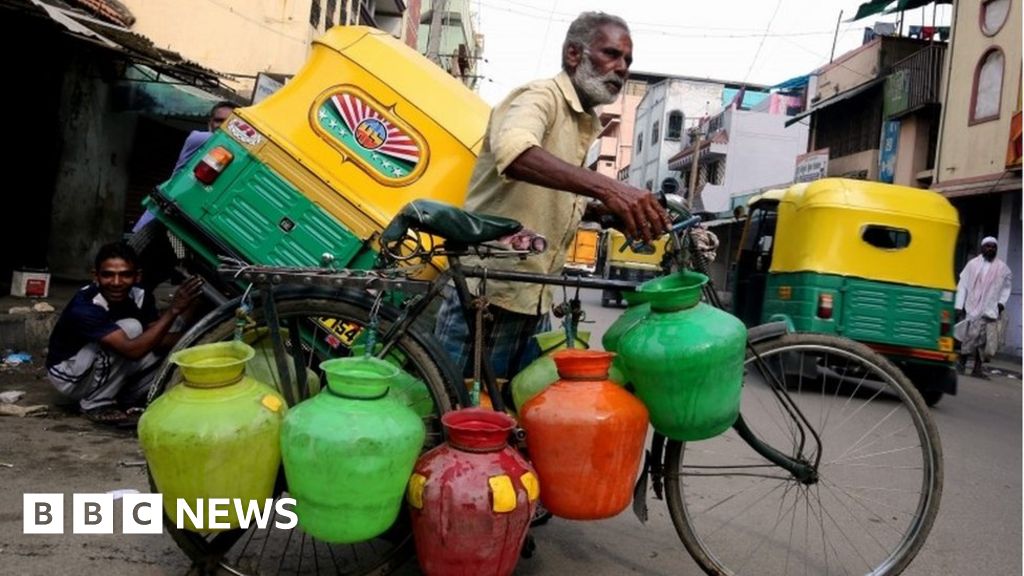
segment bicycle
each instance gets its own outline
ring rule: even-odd
[[[731,431],[707,441],[683,443],[655,434],[637,486],[634,511],[644,520],[649,487],[656,499],[666,499],[673,525],[687,550],[707,574],[770,574],[851,572],[884,575],[901,573],[921,548],[937,515],[942,489],[942,455],[937,429],[918,392],[895,366],[862,344],[834,336],[789,333],[778,322],[750,329],[741,414]],[[280,386],[290,404],[310,395],[306,373],[326,357],[371,351],[398,364],[422,380],[434,401],[435,412],[424,419],[428,430],[427,450],[442,441],[439,415],[469,402],[463,380],[429,334],[418,325],[450,279],[458,292],[472,333],[475,319],[466,278],[514,280],[575,288],[633,290],[636,285],[623,281],[512,272],[462,265],[462,256],[523,257],[532,251],[494,243],[521,228],[516,221],[477,215],[417,200],[405,208],[382,235],[381,269],[366,271],[253,266],[232,262],[220,268],[223,279],[249,286],[244,295],[217,308],[184,336],[178,347],[232,338],[258,326],[270,332]],[[411,534],[401,518],[389,532],[372,542],[342,548],[314,541],[298,531],[256,533],[237,530],[209,538],[167,527],[175,540],[200,570],[222,567],[236,574],[264,573],[269,566],[301,572],[303,566],[338,574],[385,574],[412,555]],[[399,262],[424,264],[439,256],[447,257],[449,267],[433,280],[415,280],[395,265]],[[681,262],[689,255],[686,229],[696,221],[689,217],[673,229],[674,257]],[[497,410],[505,408],[485,355],[481,363],[482,381]],[[165,365],[153,386],[151,398],[176,382],[175,368]],[[407,230],[446,238],[443,247],[408,242]],[[385,301],[396,291],[407,295],[400,306]],[[705,286],[705,300],[720,306],[713,288]],[[694,254],[691,265],[700,270],[707,264]],[[578,317],[569,314],[570,331]]]

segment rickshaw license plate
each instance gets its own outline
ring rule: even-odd
[[[353,345],[363,330],[363,326],[354,322],[343,322],[333,318],[320,318],[316,321],[328,332],[325,340],[333,349],[342,346],[349,348]]]
[[[953,352],[953,337],[939,337],[939,347],[940,351],[947,352]]]

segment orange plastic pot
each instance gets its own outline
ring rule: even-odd
[[[649,421],[647,409],[640,401],[608,379],[608,372],[613,356],[610,352],[587,350],[564,350],[553,355],[559,374],[559,380],[526,403],[520,413],[530,457],[540,480],[542,504],[554,515],[569,519],[586,520],[606,518],[617,515],[629,505],[640,466]]]

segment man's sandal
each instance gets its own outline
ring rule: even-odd
[[[95,423],[119,427],[132,427],[136,425],[138,421],[138,417],[129,414],[115,407],[105,407],[85,412],[84,416],[89,420]]]

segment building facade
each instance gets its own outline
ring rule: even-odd
[[[761,189],[786,185],[793,182],[795,159],[807,150],[808,130],[805,125],[797,124],[787,127],[788,114],[795,108],[784,104],[771,106],[759,106],[752,110],[745,110],[733,105],[702,122],[700,127],[688,132],[684,149],[669,158],[668,169],[681,172],[681,178],[688,187],[693,169],[694,152],[699,145],[695,136],[697,130],[701,130],[700,152],[697,156],[698,171],[697,184],[702,207],[712,212],[724,212],[732,209],[732,198],[744,196]],[[772,94],[766,102],[800,101],[800,97]],[[713,203],[707,191],[708,185],[712,185],[717,196]]]
[[[647,76],[632,75],[628,80],[613,103],[600,106],[596,109],[603,129],[590,149],[585,162],[585,166],[609,177],[624,180],[628,178],[628,170],[632,157],[633,147],[632,143],[637,107],[648,87]]]
[[[899,36],[876,36],[865,44],[812,73],[809,85],[808,109],[789,121],[810,124],[810,151],[828,151],[827,175],[880,181],[925,188],[931,181],[930,170],[937,130],[939,70],[945,48],[943,43]]]
[[[934,178],[931,187],[948,197],[960,213],[961,229],[957,253],[957,269],[977,253],[980,241],[987,234],[999,239],[999,256],[1007,262],[1014,274],[1014,288],[1006,311],[1010,315],[1005,352],[1021,356],[1021,194],[1021,69],[1022,65],[1021,2],[1012,0],[958,0],[954,5],[953,34],[946,64],[946,82],[942,85],[943,104]]]
[[[483,36],[477,33],[469,0],[423,0],[420,16],[417,49],[472,89],[478,85],[478,62],[482,57],[484,46]]]
[[[720,110],[725,84],[720,82],[670,78],[648,87],[637,108],[629,176],[630,185],[650,190],[677,193],[685,187],[677,172],[669,169],[668,160],[686,146],[687,129],[693,127],[703,118]]]
[[[178,52],[184,57],[228,76],[228,83],[239,95],[251,95],[259,73],[288,77],[295,74],[307,59],[312,41],[330,27],[347,24],[372,26],[387,31],[415,49],[418,40],[419,0],[301,0],[289,2],[270,0],[226,0],[219,2],[204,0],[176,0],[172,2],[155,2],[144,0],[120,0],[134,18],[131,31],[150,37],[158,47]],[[182,22],[182,26],[168,26],[167,22]]]

